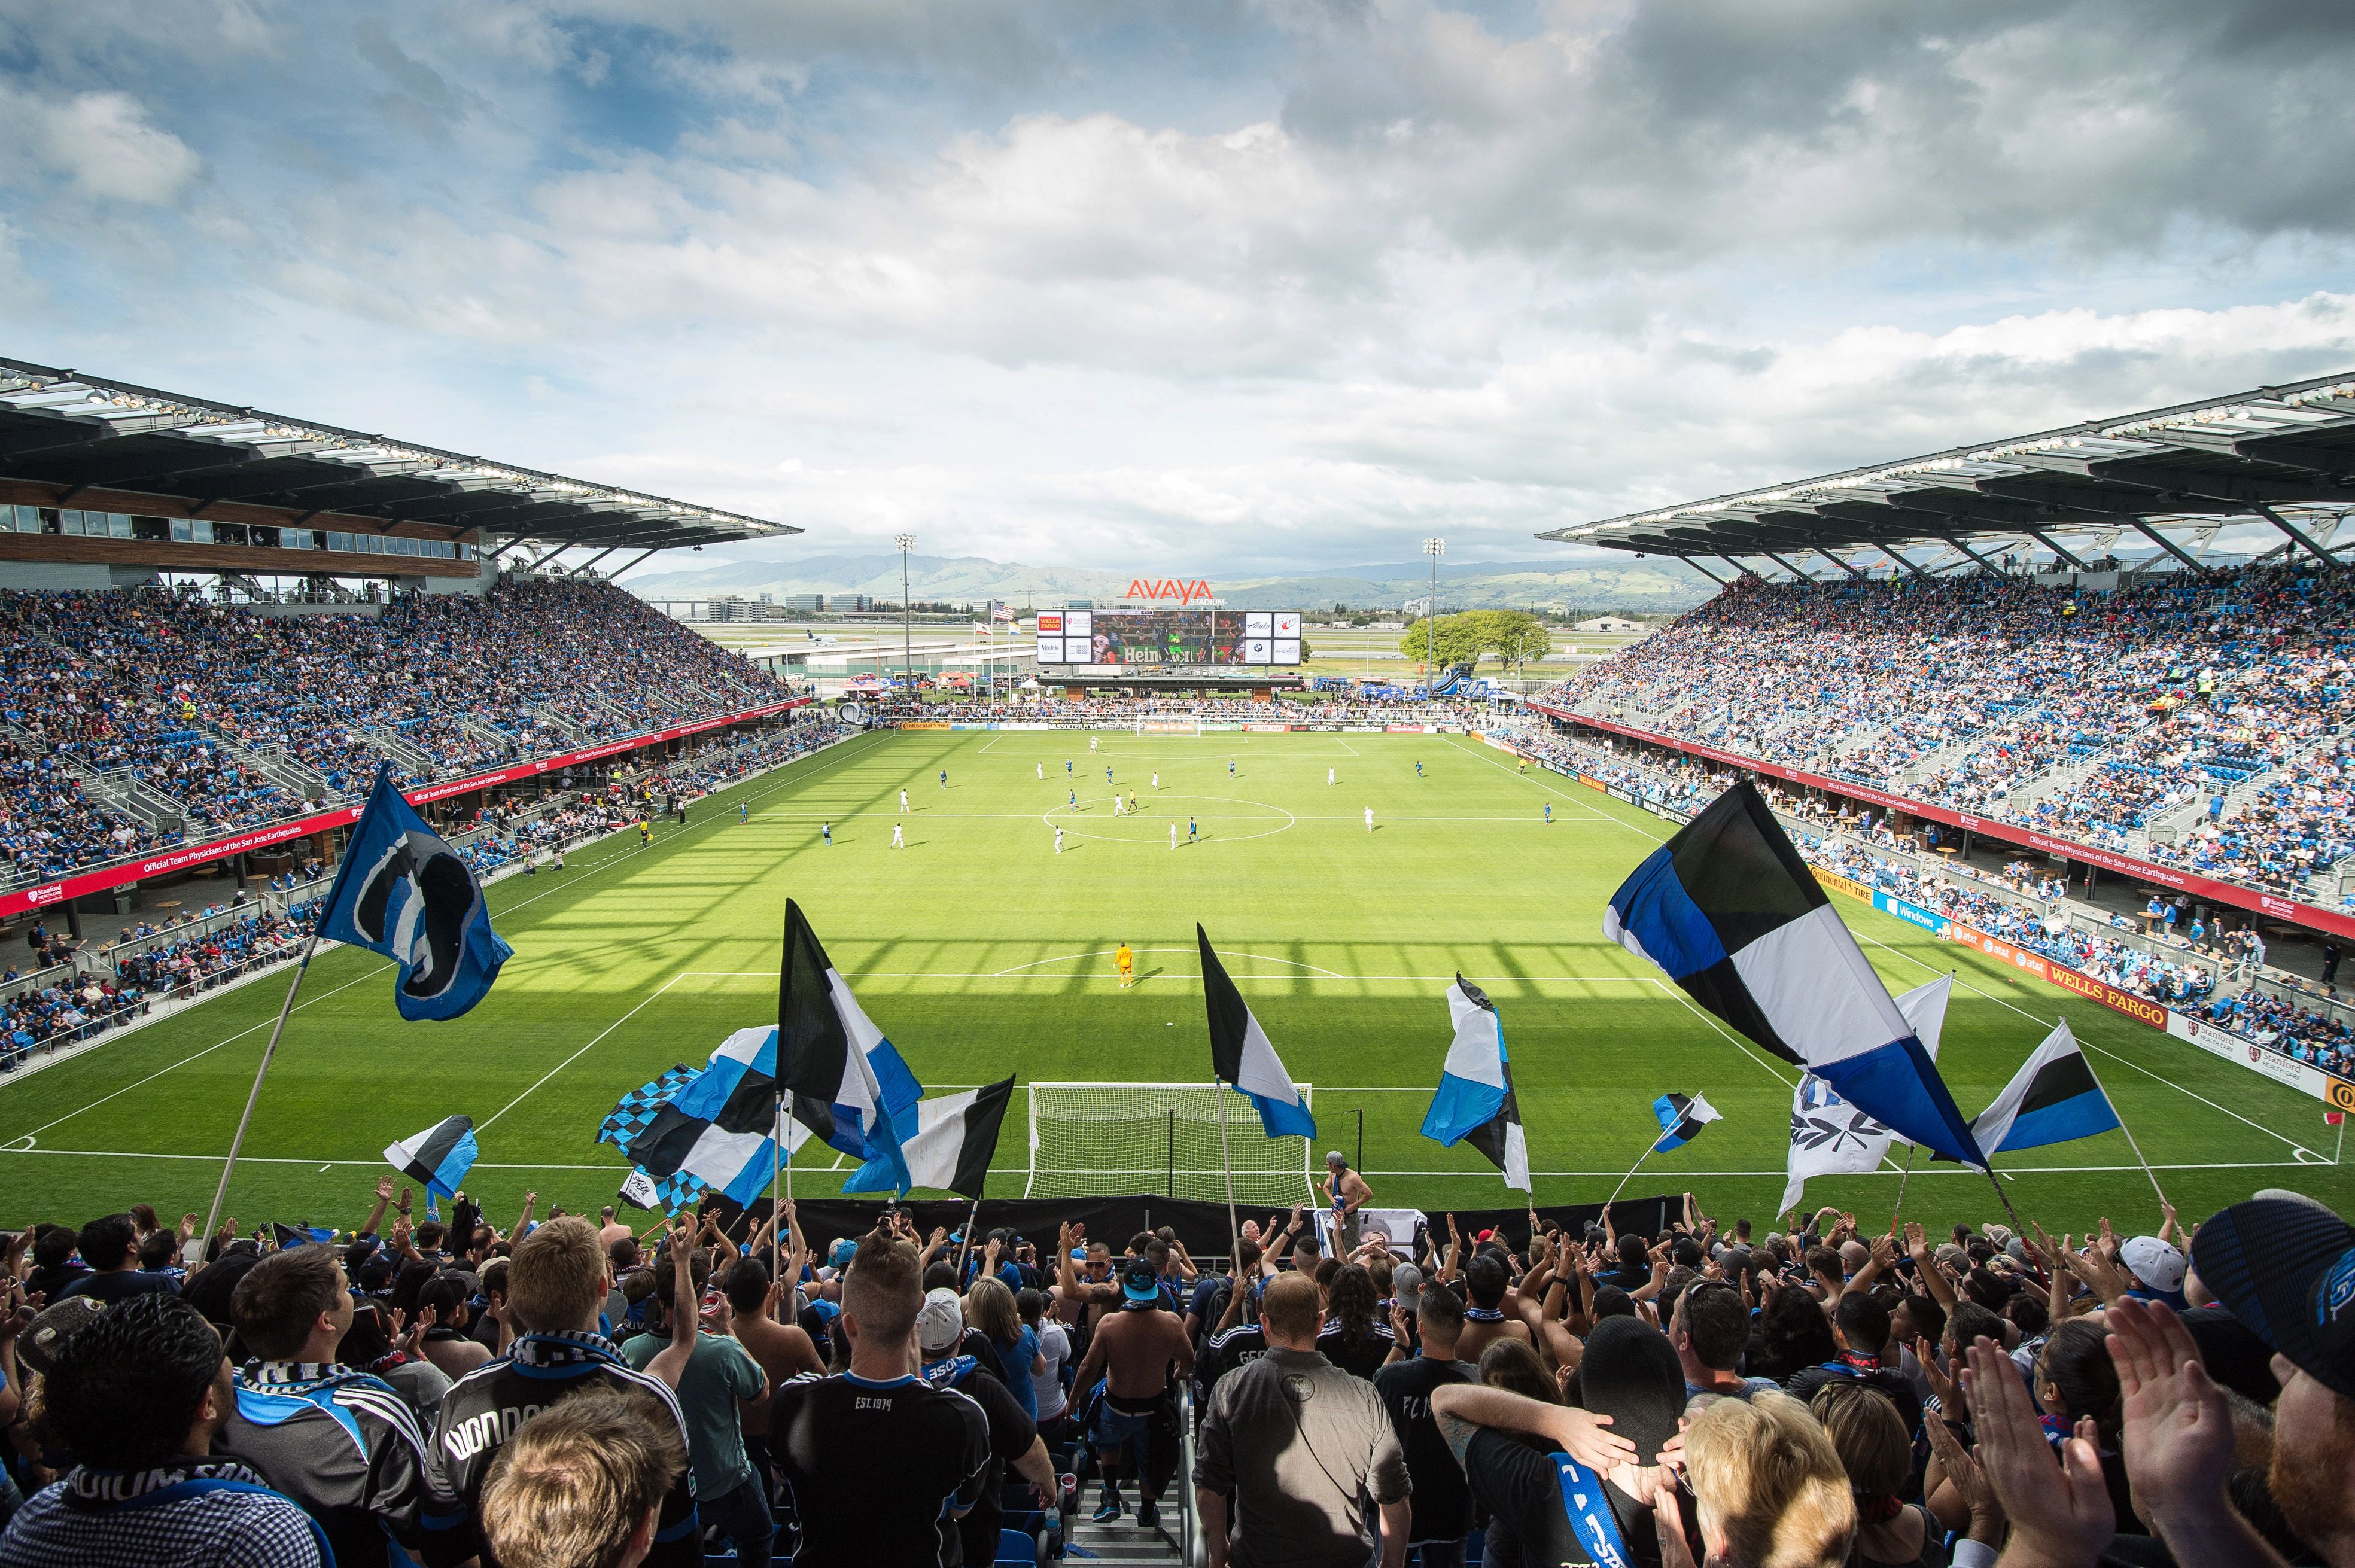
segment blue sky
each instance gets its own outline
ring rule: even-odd
[[[773,516],[811,531],[770,551],[865,549],[911,528],[926,551],[1196,574],[1412,558],[1421,535],[1447,535],[1452,559],[1530,558],[1540,528],[2354,365],[2355,6],[2128,3],[1528,5],[1462,9],[1416,0],[1063,4],[767,0],[314,5],[268,0],[0,0],[0,351]]]

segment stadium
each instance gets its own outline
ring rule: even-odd
[[[0,1563],[533,1568],[880,1563],[1922,1564],[2355,1563],[2355,1189],[2342,1149],[2355,1093],[2355,368],[2327,341],[2218,358],[2266,374],[2176,396],[2210,362],[2104,371],[2158,404],[2025,429],[1964,374],[1906,382],[1901,413],[1832,433],[1625,398],[1606,420],[1618,477],[1512,499],[1526,455],[1462,438],[1442,490],[1350,491],[1336,455],[1371,439],[1322,408],[1304,478],[1143,461],[1040,482],[1018,528],[978,497],[1031,454],[902,451],[887,470],[739,441],[739,416],[821,421],[787,379],[630,371],[602,479],[438,444],[469,409],[398,356],[338,368],[357,408],[412,407],[412,435],[250,406],[232,366],[208,389],[0,357]],[[1004,394],[918,390],[891,347],[825,389],[832,427],[906,431]],[[1354,539],[1265,568],[1314,490],[1348,532],[1433,528],[1379,603],[1344,603]],[[1442,574],[1450,533],[1503,564],[1497,515],[1523,550],[1621,586],[1557,602]],[[1055,545],[1024,589],[946,599],[993,529]],[[794,289],[924,293],[891,265],[794,255]],[[833,532],[868,550],[848,589],[760,589]],[[1171,496],[1199,508],[1199,564],[1124,564]],[[1263,413],[1269,348],[1218,360],[1199,303],[1202,384]],[[474,112],[386,35],[363,53],[454,122]],[[980,334],[956,351],[1039,387],[1055,355]],[[517,300],[460,318],[535,364]],[[523,417],[475,421],[524,454],[579,449]],[[918,565],[912,495],[962,554]],[[872,345],[893,336],[837,299],[822,332]],[[1175,453],[1211,429],[1191,404],[1155,432]],[[508,400],[581,406],[534,369]],[[1423,299],[1440,318],[1491,277]],[[822,178],[763,199],[822,206]],[[1332,406],[1374,406],[1337,370]]]

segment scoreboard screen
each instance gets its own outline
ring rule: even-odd
[[[1201,609],[1162,610],[1072,610],[1041,613],[1037,616],[1036,650],[1039,664],[1165,669],[1239,666],[1298,666],[1301,661],[1301,617],[1298,612],[1251,612]]]

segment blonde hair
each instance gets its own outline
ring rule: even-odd
[[[964,1302],[965,1317],[971,1327],[980,1331],[997,1347],[1009,1348],[1019,1339],[1022,1322],[1013,1294],[1001,1280],[986,1275],[975,1281]]]
[[[1913,1452],[1908,1430],[1891,1400],[1880,1390],[1856,1380],[1838,1380],[1826,1382],[1810,1399],[1809,1411],[1822,1425],[1848,1475],[1853,1495],[1867,1504],[1892,1504],[1911,1478]]]
[[[676,1420],[648,1394],[593,1387],[582,1390],[532,1415],[494,1456],[484,1484],[481,1504],[483,1533],[505,1568],[617,1568],[636,1530],[657,1508],[687,1467],[687,1453]]]
[[[1731,1563],[1741,1568],[1839,1568],[1849,1554],[1858,1519],[1849,1478],[1830,1439],[1799,1402],[1780,1392],[1762,1392],[1750,1401],[1724,1400],[1711,1405],[1693,1422],[1686,1435],[1687,1471],[1705,1539],[1723,1541]]]
[[[598,1312],[607,1295],[606,1255],[595,1227],[576,1215],[542,1223],[514,1246],[506,1274],[509,1307],[520,1328],[529,1331],[561,1331],[574,1328]]]

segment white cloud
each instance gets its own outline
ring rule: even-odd
[[[0,80],[0,115],[12,124],[0,137],[0,155],[13,153],[20,166],[66,179],[83,196],[154,206],[176,203],[203,174],[203,160],[175,134],[150,123],[145,107],[123,91],[95,91],[54,97],[11,89]]]

